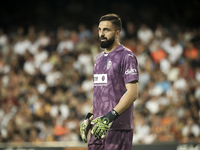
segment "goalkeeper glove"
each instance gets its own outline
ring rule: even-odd
[[[91,121],[91,124],[96,124],[93,128],[91,132],[94,136],[100,139],[100,138],[104,138],[105,137],[113,122],[119,115],[118,114],[113,108],[110,112],[103,116],[97,118]]]
[[[83,141],[83,142],[87,143],[87,135],[89,131],[91,128],[91,121],[93,118],[93,114],[92,113],[88,113],[85,118],[81,125],[80,130],[81,137]]]

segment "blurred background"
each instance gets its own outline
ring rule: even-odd
[[[98,37],[98,21],[101,16],[110,13],[116,13],[121,17],[123,25],[120,37],[120,42],[132,50],[138,58],[140,74],[139,97],[134,105],[134,123],[135,127],[134,132],[133,145],[142,144],[140,145],[160,143],[200,143],[200,18],[200,1],[196,0],[174,1],[170,0],[166,1],[149,1],[145,0],[141,1],[137,0],[130,1],[126,0],[121,1],[89,0],[84,1],[78,0],[42,0],[38,1],[1,1],[0,8],[0,129],[0,143],[17,143],[21,145],[25,142],[37,143],[46,142],[65,142],[76,141],[80,144],[82,143],[79,132],[79,127],[85,116],[88,112],[92,104],[93,75],[92,75],[95,58],[102,50],[99,46]]]

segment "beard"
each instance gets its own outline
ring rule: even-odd
[[[107,48],[111,47],[115,40],[115,36],[111,37],[110,39],[108,39],[104,37],[100,37],[99,39],[100,43],[100,47],[103,48]],[[106,41],[101,41],[101,39],[106,39]]]

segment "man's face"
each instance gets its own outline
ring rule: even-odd
[[[110,21],[101,21],[99,24],[99,38],[100,46],[103,48],[109,48],[114,43],[115,39],[115,28]]]

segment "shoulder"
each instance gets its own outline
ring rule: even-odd
[[[124,46],[122,46],[121,52],[121,56],[124,58],[130,58],[137,59],[135,55],[131,50]]]
[[[96,56],[95,62],[96,61],[101,58],[104,54],[104,52],[102,52],[100,53]]]

